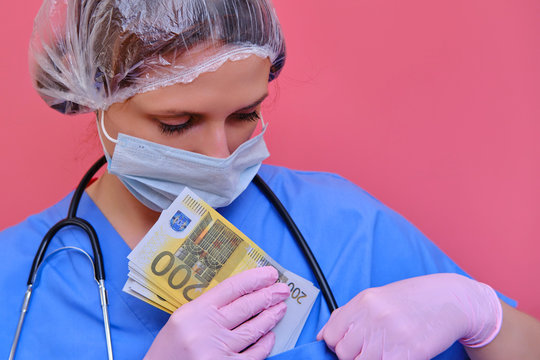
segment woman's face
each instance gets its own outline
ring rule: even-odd
[[[137,95],[122,103],[113,104],[105,113],[105,127],[110,136],[117,138],[118,132],[165,145],[213,157],[226,158],[241,144],[250,138],[259,120],[261,104],[268,93],[268,79],[270,68],[270,61],[254,55],[240,61],[228,61],[216,71],[202,74],[189,84],[177,84]],[[103,140],[109,154],[113,154],[114,144],[101,134]]]

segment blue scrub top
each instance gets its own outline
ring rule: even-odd
[[[279,167],[263,165],[259,173],[279,197],[306,238],[329,282],[339,306],[343,305],[365,288],[383,285],[406,278],[440,272],[465,273],[409,222],[355,185],[335,174],[295,171]],[[99,295],[91,265],[86,257],[78,252],[66,251],[51,257],[41,271],[20,338],[16,359],[89,359],[106,358],[106,349]],[[94,225],[100,240],[105,266],[114,356],[118,359],[141,359],[170,315],[121,291],[127,279],[129,248],[90,198],[84,194],[77,214]],[[56,205],[0,233],[0,288],[2,292],[0,299],[0,358],[7,358],[17,323],[32,260],[43,236],[54,223],[65,217],[71,198],[71,194]],[[316,284],[310,268],[277,212],[252,183],[232,204],[217,210],[284,267]],[[333,353],[326,348],[324,343],[315,341],[316,334],[329,318],[327,304],[318,296],[295,349],[270,358],[274,360],[295,359],[335,359]],[[52,241],[49,252],[62,246],[78,246],[91,253],[89,241],[81,230],[68,228],[61,231]],[[457,343],[435,359],[469,359],[462,347]],[[508,303],[515,306],[513,301],[500,295]]]

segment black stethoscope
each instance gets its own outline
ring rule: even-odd
[[[34,258],[28,280],[22,308],[11,349],[9,360],[14,359],[25,316],[28,311],[29,304],[33,289],[40,267],[44,261],[44,256],[52,238],[63,228],[69,226],[75,226],[80,228],[88,235],[94,256],[93,261],[88,253],[79,248],[68,246],[57,249],[46,257],[51,256],[62,250],[77,250],[87,256],[94,268],[94,276],[98,285],[103,316],[108,356],[109,360],[113,359],[108,310],[108,300],[105,285],[105,275],[102,254],[96,231],[90,223],[83,219],[76,216],[81,197],[92,178],[107,161],[104,155],[87,171],[75,190],[69,207],[67,217],[54,225],[45,235]],[[282,218],[304,254],[320,287],[330,312],[336,310],[338,306],[328,283],[315,257],[303,236],[288,212],[272,190],[260,176],[256,175],[252,181],[271,203]]]

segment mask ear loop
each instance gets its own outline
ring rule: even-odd
[[[111,137],[108,133],[105,127],[104,122],[104,111],[102,110],[100,110],[101,114],[100,119],[101,124],[101,128],[102,132],[108,140],[116,144],[118,143],[118,140]]]
[[[265,123],[264,118],[262,114],[262,113],[263,112],[259,113],[259,117],[261,121],[261,127],[260,132],[261,134],[264,133],[268,124],[269,123]]]
[[[116,144],[118,140],[113,139],[107,132],[104,126],[104,111],[102,110],[98,110],[102,113],[100,115],[96,115],[96,124],[98,128],[98,137],[102,146],[104,154],[107,160],[107,162],[111,162],[111,157],[108,153],[103,140],[102,133],[105,135],[108,140]],[[101,131],[99,131],[100,129],[101,127]]]

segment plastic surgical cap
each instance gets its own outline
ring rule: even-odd
[[[67,114],[83,113],[108,108],[112,103],[122,102],[136,94],[178,83],[189,83],[202,73],[217,70],[226,60],[238,60],[254,55],[271,59],[270,81],[279,75],[285,59],[285,46],[279,23],[274,10],[269,0],[45,0],[36,17],[30,47],[30,70],[35,88],[50,107]]]

